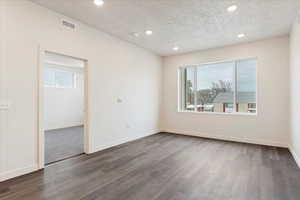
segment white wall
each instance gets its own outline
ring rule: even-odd
[[[1,93],[6,94],[0,98],[11,102],[11,107],[4,114],[7,119],[6,127],[1,136],[1,163],[0,180],[29,172],[37,169],[37,113],[38,53],[38,46],[40,45],[47,50],[88,60],[89,94],[89,131],[91,135],[91,146],[93,152],[148,135],[159,132],[159,116],[161,77],[161,58],[152,53],[120,40],[75,21],[77,25],[77,31],[68,30],[61,26],[61,19],[67,18],[25,0],[12,1],[4,0],[6,13],[5,32],[1,35],[1,39],[6,41],[4,56],[5,88],[1,87]],[[121,98],[123,102],[117,104],[117,98]]]
[[[161,126],[162,130],[170,132],[215,138],[273,145],[280,146],[287,146],[289,134],[289,38],[286,36],[256,42],[207,50],[176,56],[165,57],[163,61],[163,99],[162,122]],[[190,64],[198,64],[218,61],[240,59],[254,57],[258,58],[258,65],[257,69],[258,73],[258,115],[256,116],[194,113],[183,113],[177,112],[178,87],[177,80],[177,73],[178,67]]]
[[[291,32],[290,47],[290,62],[291,70],[290,68],[291,76],[291,140],[291,144],[290,148],[300,168],[300,111],[300,16],[296,20],[294,24]]]
[[[84,73],[83,69],[79,68],[71,67],[64,67],[46,64],[45,67],[50,67],[54,68],[68,71],[76,73],[76,88],[62,88],[44,87],[44,129],[47,130],[58,129],[63,128],[84,125]]]
[[[5,79],[4,72],[5,74],[4,61],[4,37],[0,37],[0,106],[4,106],[5,104],[4,99],[6,99],[5,90]],[[5,112],[4,107],[0,109],[0,172],[3,171],[4,167],[4,159],[5,161],[4,154],[4,135],[6,128],[7,123],[6,122],[6,110]],[[3,0],[0,0],[0,36],[3,36],[4,32],[4,25],[5,23],[4,19],[5,15],[4,9]]]

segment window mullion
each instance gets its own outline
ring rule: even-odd
[[[180,71],[181,85],[180,83],[181,89],[181,95],[182,93],[181,100],[181,110],[186,110],[187,103],[185,102],[187,101],[186,98],[186,84],[187,80],[186,76],[187,76],[186,68],[182,69]]]
[[[194,67],[194,71],[193,69],[194,73],[194,111],[197,112],[197,67]]]
[[[73,79],[72,88],[77,88],[77,81],[78,75],[77,77],[78,74],[74,72],[73,73]]]
[[[233,112],[236,113],[237,111],[237,61],[235,61],[234,68],[234,79],[233,83],[234,81],[233,94],[234,98],[233,99],[234,103],[233,101]]]
[[[58,88],[57,79],[57,73],[58,72],[54,71],[54,87],[57,88]]]

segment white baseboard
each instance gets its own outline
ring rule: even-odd
[[[18,169],[6,172],[0,174],[0,182],[7,180],[33,172],[39,170],[38,165],[33,165],[35,166],[30,166],[23,168]],[[115,146],[128,142],[130,142],[136,140],[152,135],[156,134],[162,131],[158,130],[152,130],[140,136],[131,138],[115,144],[104,147],[101,147],[89,153],[93,153]]]
[[[300,169],[300,157],[296,152],[292,146],[290,144],[289,149],[290,151],[298,166]]]
[[[72,124],[68,125],[62,126],[53,127],[45,129],[45,131],[49,131],[58,130],[62,129],[69,128],[77,127],[84,126],[84,124]]]
[[[264,140],[260,140],[245,138],[241,138],[230,136],[220,135],[208,134],[197,132],[197,133],[190,131],[181,130],[168,129],[163,131],[164,132],[173,133],[175,134],[191,136],[207,138],[212,139],[216,139],[221,140],[238,142],[245,143],[262,145],[278,147],[288,148],[288,145],[283,143],[266,141]]]
[[[38,170],[38,166],[36,165],[32,166],[30,166],[23,168],[16,169],[11,171],[5,172],[0,174],[0,182],[13,178],[27,174]]]
[[[95,153],[100,151],[114,147],[125,143],[130,142],[144,138],[161,132],[163,131],[156,129],[157,130],[152,130],[145,132],[146,133],[139,136],[125,139],[123,141],[114,143],[113,144],[97,147],[90,152],[89,154]]]

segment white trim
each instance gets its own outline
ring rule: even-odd
[[[258,92],[259,94],[258,85],[258,75],[259,61],[258,57],[247,57],[249,58],[235,59],[227,60],[197,64],[191,64],[183,65],[179,66],[178,71],[179,74],[180,72],[180,76],[178,76],[178,90],[177,88],[178,96],[178,100],[180,99],[182,102],[182,96],[185,96],[184,92],[185,92],[182,88],[183,82],[182,78],[179,79],[182,75],[183,70],[188,68],[193,69],[195,70],[194,81],[195,82],[193,87],[194,91],[194,96],[195,100],[194,105],[194,112],[197,112],[197,99],[196,95],[197,91],[197,68],[205,65],[218,64],[232,62],[234,62],[234,66],[233,75],[234,78],[233,83],[234,89],[233,94],[234,98],[233,107],[233,112],[229,113],[224,113],[230,115],[234,114],[238,114],[242,113],[242,115],[245,114],[250,114],[248,113],[237,112],[236,105],[236,100],[237,96],[236,94],[237,90],[238,72],[238,63],[242,61],[253,60],[257,61],[256,62],[256,93],[255,91],[256,99],[256,113],[251,115],[257,116],[258,114],[258,107],[259,101]],[[178,102],[177,107],[177,111],[180,112],[191,112],[186,110],[185,109],[183,105],[185,104],[181,102]],[[211,112],[214,114],[224,114],[221,112]],[[199,112],[202,113],[211,113],[209,112]]]
[[[232,79],[233,83],[233,111],[230,113],[237,113],[237,105],[236,107],[237,101],[237,89],[238,91],[237,84],[238,80],[236,79],[238,78],[237,73],[237,62],[238,61],[234,62],[233,73],[233,81]],[[223,105],[223,111],[224,109],[224,103]],[[225,109],[225,114],[226,112],[226,107]]]
[[[184,100],[184,96],[186,96],[181,94],[185,93],[183,92],[183,88],[181,83],[184,81],[183,78],[183,68],[179,68],[177,71],[177,77],[178,75],[177,82],[177,87],[178,91],[177,91],[179,95],[177,95],[177,109],[178,111],[185,106],[183,104]]]
[[[201,114],[216,115],[222,115],[237,116],[249,116],[256,117],[257,115],[257,113],[251,113],[235,112],[231,113],[215,112],[201,112],[189,111],[185,110],[181,111],[180,110],[176,112],[180,113],[184,113],[197,114]]]
[[[179,68],[184,68],[197,67],[203,65],[217,64],[229,62],[235,62],[249,60],[255,59],[258,60],[258,57],[244,57],[246,58],[234,59],[226,59],[217,61],[205,62],[198,64],[185,64],[180,66]]]
[[[113,143],[109,144],[105,145],[106,146],[97,147],[94,149],[92,150],[94,151],[89,153],[94,153],[98,152],[115,147],[123,144],[131,142],[153,135],[154,135],[162,132],[164,132],[159,129],[156,129],[152,130],[144,131],[143,130],[144,134],[136,136],[132,138],[127,138],[123,140],[112,144]]]
[[[13,178],[27,174],[38,170],[38,166],[36,165],[32,165],[34,166],[30,166],[23,168],[21,168],[10,171],[5,172],[1,174],[0,175],[0,182],[11,179],[12,178]]]
[[[62,66],[60,67],[75,68],[84,69],[84,66],[79,66],[77,65],[73,66],[75,65],[70,65],[56,62],[48,61],[46,59],[45,64],[51,65]],[[79,60],[81,60],[80,58]]]
[[[229,141],[245,143],[262,145],[278,147],[288,148],[288,145],[283,143],[277,142],[270,142],[265,140],[255,139],[245,138],[241,138],[233,136],[217,135],[205,133],[198,132],[192,131],[179,130],[171,129],[165,129],[163,132],[171,133],[181,135],[193,136],[198,137],[213,139]]]
[[[73,56],[68,55],[63,53],[63,51],[46,48],[39,46],[39,51],[38,72],[37,77],[38,75],[38,89],[37,87],[38,93],[38,113],[37,111],[38,119],[38,146],[38,156],[37,154],[38,169],[42,169],[45,167],[44,160],[44,151],[45,151],[44,147],[45,143],[44,134],[44,125],[43,121],[44,115],[44,104],[43,106],[44,98],[44,86],[43,79],[44,73],[45,53],[51,53],[66,56],[71,58],[78,59],[84,61],[84,98],[84,153],[89,154],[92,152],[90,131],[89,130],[89,114],[90,116],[89,107],[89,100],[88,96],[89,92],[88,79],[88,59],[84,59],[79,57]]]
[[[298,167],[300,168],[300,157],[296,152],[294,148],[290,145],[289,147],[289,151],[290,151]]]
[[[75,123],[77,124],[71,123],[73,124],[70,124],[63,126],[53,128],[45,129],[45,131],[51,131],[63,129],[67,128],[71,128],[82,127],[85,125],[82,123]]]
[[[89,63],[87,59],[84,59],[84,151],[86,154],[90,154],[92,151],[92,140],[89,128],[90,128],[90,116],[91,112],[88,110],[90,110],[89,103],[90,98],[89,97],[90,92],[89,91]]]
[[[38,108],[37,112],[38,116],[38,125],[37,129],[38,137],[37,135],[38,141],[38,145],[37,147],[38,151],[37,159],[38,165],[38,169],[42,169],[45,167],[44,160],[44,150],[45,146],[44,135],[44,125],[43,121],[44,117],[44,105],[43,107],[44,99],[44,81],[43,83],[44,70],[45,50],[41,47],[39,45],[39,55],[38,60],[39,58],[38,65],[38,89],[37,87],[38,93],[38,98],[37,96],[38,102]]]

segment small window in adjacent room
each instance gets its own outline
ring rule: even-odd
[[[45,76],[44,74],[45,80],[45,87],[64,88],[76,88],[76,73],[70,71],[58,69],[50,67],[46,67],[45,70]]]
[[[256,114],[256,59],[248,59],[246,60],[242,60],[226,62],[207,64],[184,67],[180,69],[181,91],[181,110],[184,111],[200,112],[221,113],[245,113]]]

